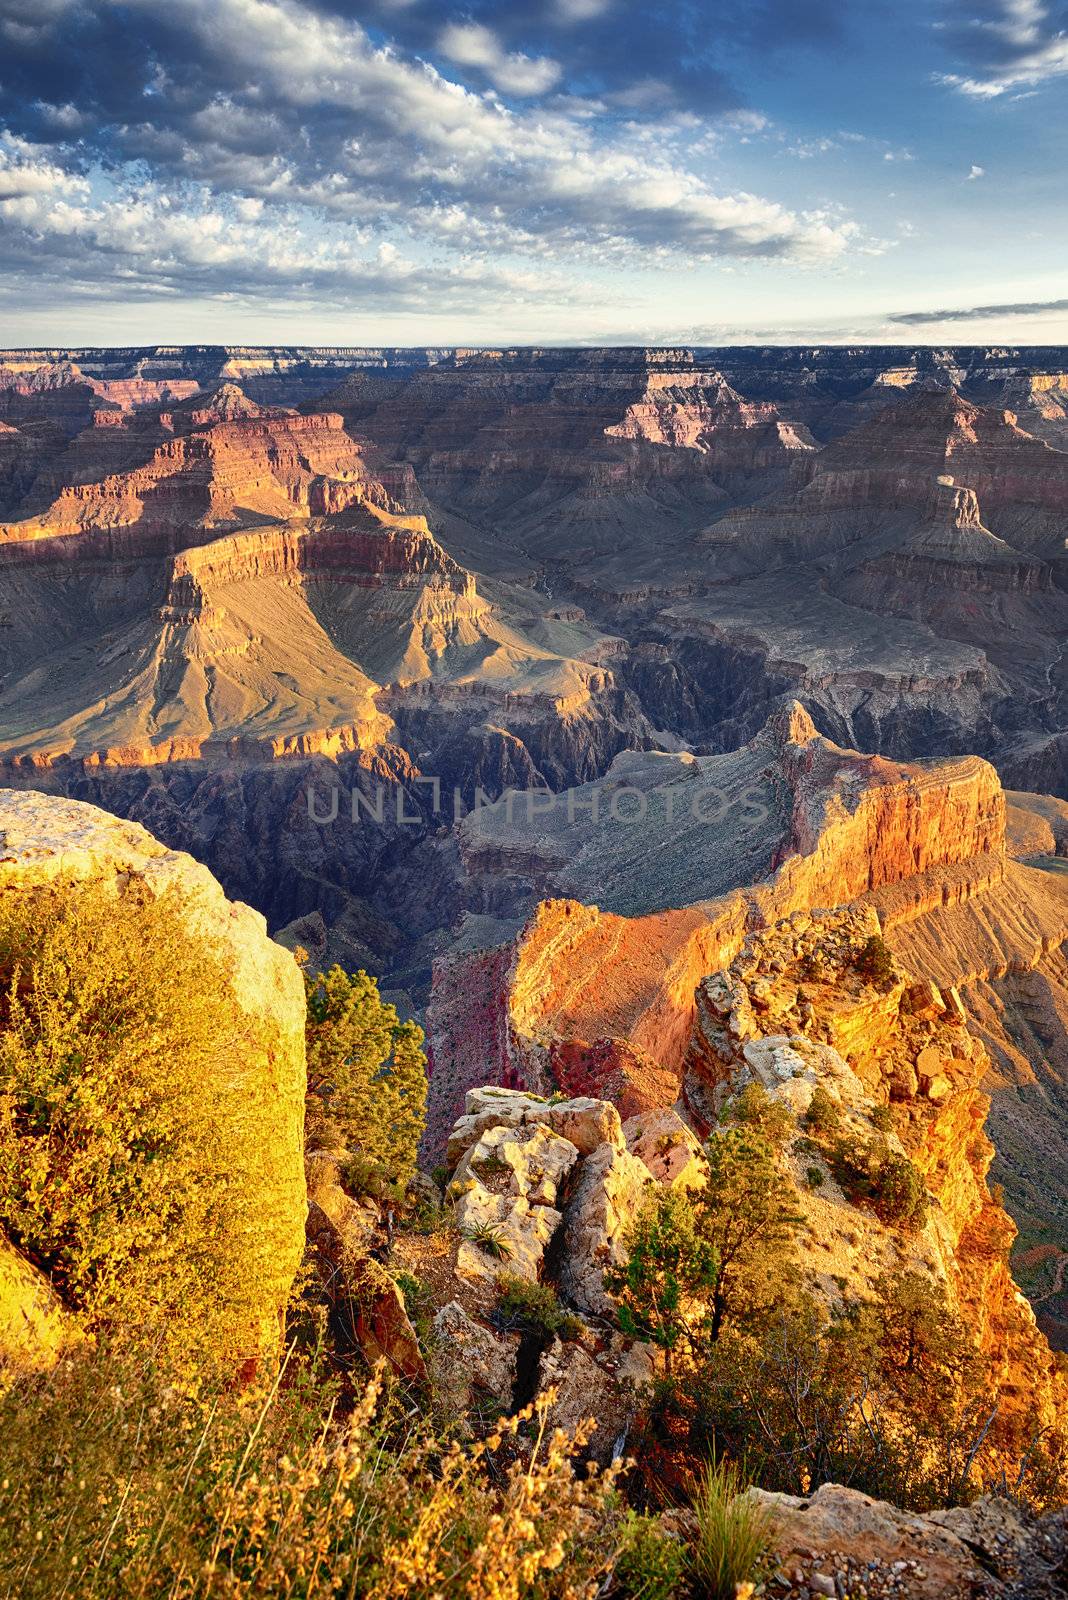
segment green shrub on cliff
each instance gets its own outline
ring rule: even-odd
[[[14,1245],[49,1277],[66,1306],[92,1327],[115,1326],[174,1346],[196,1342],[208,1357],[241,1325],[254,1274],[242,1247],[249,1236],[251,1199],[233,1178],[242,1165],[232,1105],[223,1117],[222,1087],[241,1059],[243,1026],[224,972],[214,968],[167,896],[143,903],[86,890],[0,899],[0,1227]]]
[[[313,1134],[327,1122],[353,1155],[347,1176],[359,1187],[373,1191],[389,1185],[406,1186],[415,1171],[418,1146],[425,1122],[427,1079],[422,1030],[412,1021],[401,1022],[395,1008],[381,1000],[376,979],[361,970],[351,975],[335,964],[327,973],[306,973],[308,1090]]]
[[[883,937],[877,934],[870,936],[854,958],[855,968],[867,981],[880,990],[887,991],[893,986],[895,971],[892,952]]]

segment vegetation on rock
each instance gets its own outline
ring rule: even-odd
[[[188,930],[169,897],[124,905],[122,916],[105,895],[86,890],[73,897],[50,892],[0,900],[0,1223],[11,1242],[46,1274],[68,1308],[90,1329],[151,1329],[151,1337],[174,1349],[196,1344],[204,1355],[231,1348],[252,1319],[256,1267],[242,1241],[249,1239],[256,1204],[255,1175],[262,1155],[254,1106],[241,1119],[226,1101],[224,1064],[240,1060],[247,1021],[238,1014],[227,977]]]
[[[384,1185],[403,1189],[415,1172],[418,1147],[425,1122],[427,1082],[422,1030],[413,1021],[401,1021],[394,1006],[380,1000],[377,981],[362,970],[350,975],[337,965],[324,973],[306,971],[308,1088],[314,1137],[323,1144],[336,1137],[351,1153],[349,1176],[356,1188],[373,1190]]]

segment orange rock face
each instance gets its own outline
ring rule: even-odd
[[[979,759],[907,766],[840,750],[819,737],[800,707],[775,719],[762,736],[777,753],[778,780],[787,797],[787,825],[766,880],[691,906],[643,917],[612,916],[573,901],[543,900],[496,970],[507,973],[507,985],[496,1001],[495,1056],[487,1062],[485,1038],[468,1049],[462,1016],[468,964],[481,956],[448,958],[436,972],[429,1020],[435,1066],[431,1094],[432,1140],[452,1122],[466,1089],[488,1078],[542,1092],[555,1085],[553,1062],[572,1062],[590,1040],[618,1040],[647,1054],[677,1091],[691,1033],[694,989],[701,977],[733,960],[748,928],[819,906],[836,905],[891,886],[906,900],[923,894],[931,876],[958,870],[965,874],[964,894],[975,881],[1000,880],[1004,872],[1004,799],[994,769]],[[447,1071],[438,1066],[437,1028],[446,1026],[451,1040]]]

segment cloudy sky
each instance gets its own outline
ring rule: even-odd
[[[1067,0],[505,0],[40,0],[0,0],[0,344],[204,341],[359,343],[884,341],[888,342],[1068,342],[1068,200],[1064,148],[1068,55]]]

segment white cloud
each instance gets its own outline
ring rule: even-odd
[[[84,179],[70,174],[52,160],[49,152],[4,132],[0,132],[0,201],[7,203],[28,200],[42,195],[65,196],[79,195],[88,191],[88,186]]]
[[[967,175],[966,181],[975,181],[985,176],[985,168],[979,165],[973,164],[970,169]]]
[[[1015,88],[1031,87],[1068,73],[1068,32],[1056,23],[1047,0],[992,0],[986,9],[991,14],[975,17],[969,0],[959,0],[964,16],[952,30],[953,41],[972,68],[969,72],[940,74],[938,81],[974,99],[995,99]]]
[[[439,47],[446,56],[458,65],[478,68],[484,72],[498,89],[504,93],[524,97],[546,93],[559,81],[561,70],[560,64],[548,57],[533,58],[518,52],[506,53],[492,30],[480,24],[449,24],[439,36]]]

